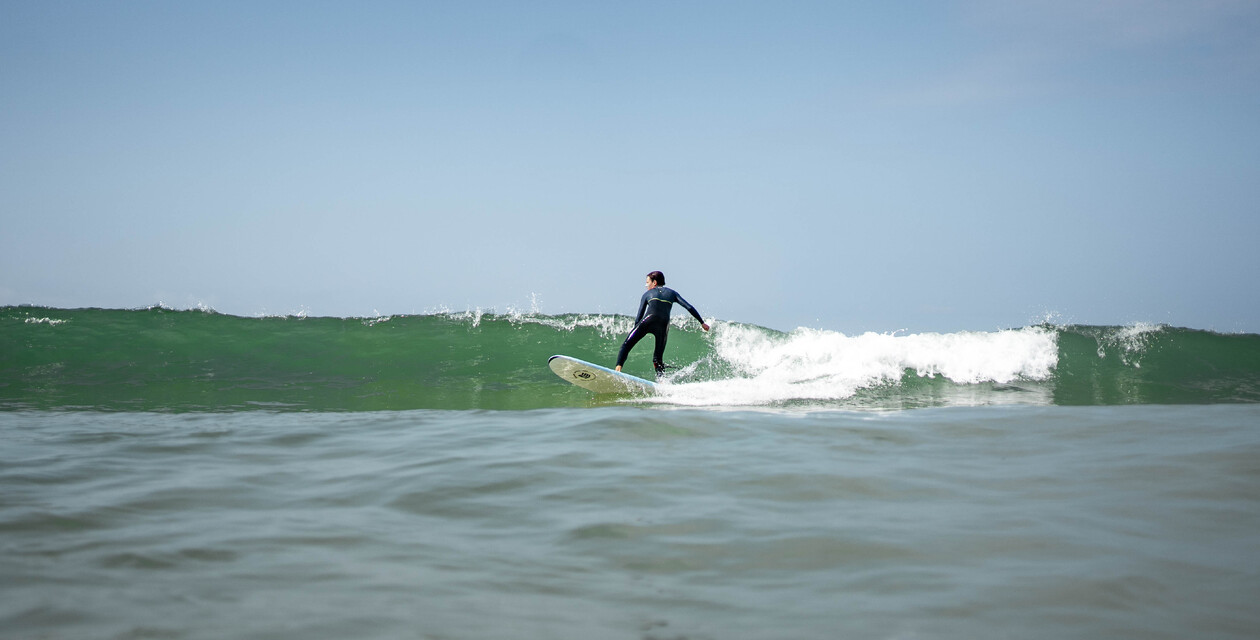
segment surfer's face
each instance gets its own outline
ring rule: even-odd
[[[656,286],[655,282],[654,280],[650,278],[646,278],[645,287],[648,288],[652,288]]]

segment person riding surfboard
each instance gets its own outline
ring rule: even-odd
[[[665,287],[665,276],[660,270],[647,274],[645,285],[648,290],[643,294],[635,321],[635,326],[622,344],[617,359],[615,370],[620,372],[631,349],[644,337],[650,334],[655,337],[655,345],[653,355],[653,366],[658,376],[665,370],[663,357],[667,339],[671,307],[674,303],[679,304],[701,323],[703,330],[707,332],[710,328],[696,309],[672,289]]]

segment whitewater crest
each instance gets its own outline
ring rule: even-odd
[[[677,383],[664,385],[660,401],[677,404],[751,406],[800,401],[845,400],[863,389],[900,385],[910,371],[919,378],[942,378],[961,386],[985,383],[1007,384],[1019,381],[1041,381],[1052,377],[1058,360],[1057,333],[1052,328],[1034,327],[993,332],[926,333],[905,335],[873,333],[851,336],[835,331],[802,328],[787,334],[771,334],[752,326],[723,323],[715,328],[713,360],[707,365],[727,369],[731,375],[723,379],[686,382],[704,363],[695,364],[669,378]]]

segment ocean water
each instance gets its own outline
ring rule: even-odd
[[[373,318],[243,318],[202,311],[61,309],[0,307],[0,638],[597,638],[649,640],[755,638],[1255,638],[1260,630],[1260,337],[1158,326],[1096,327],[1045,325],[990,332],[846,335],[814,328],[784,333],[722,321],[707,335],[680,323],[671,333],[669,358],[678,364],[654,397],[595,397],[553,376],[544,363],[555,352],[607,363],[631,322],[626,316],[451,314]],[[650,348],[640,345],[626,369],[650,377]]]

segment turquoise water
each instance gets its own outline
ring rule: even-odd
[[[596,638],[650,640],[750,638],[1255,638],[1260,627],[1260,404],[1256,404],[1256,337],[1162,327],[1030,327],[997,332],[849,336],[815,329],[785,333],[719,322],[710,335],[675,327],[668,357],[678,363],[660,397],[598,399],[556,378],[544,364],[553,351],[599,361],[614,353],[629,320],[619,316],[481,316],[470,314],[363,319],[243,318],[203,312],[79,310],[9,307],[0,319],[0,638]],[[650,376],[649,349],[639,349],[627,368]]]

